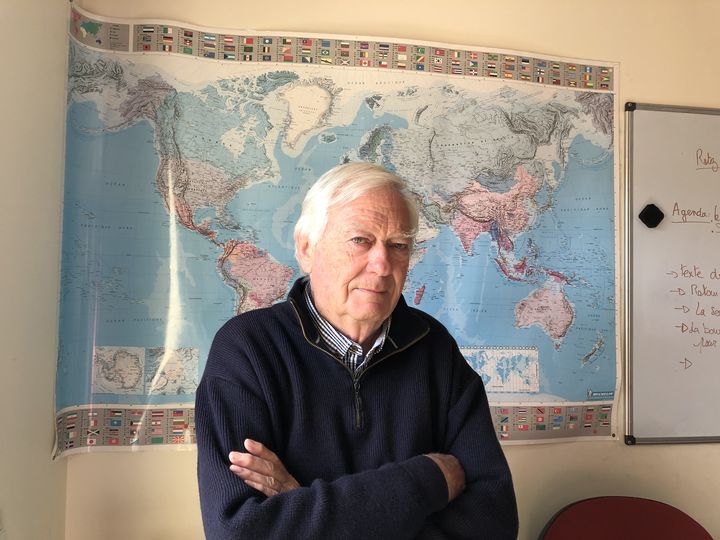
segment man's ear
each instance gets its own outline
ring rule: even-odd
[[[300,265],[301,269],[304,273],[310,275],[312,268],[312,263],[314,247],[307,236],[303,235],[298,235],[295,237],[296,253],[296,257]]]

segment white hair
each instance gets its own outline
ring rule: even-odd
[[[311,246],[315,245],[323,233],[327,223],[328,213],[332,207],[349,203],[375,189],[384,188],[392,189],[402,196],[407,208],[410,220],[410,230],[406,232],[411,239],[418,231],[419,211],[415,197],[408,189],[404,180],[380,166],[365,162],[355,162],[336,166],[325,173],[316,181],[307,193],[303,201],[300,216],[295,226],[294,235],[297,250],[298,238],[307,238]]]

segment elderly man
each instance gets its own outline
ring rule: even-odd
[[[209,539],[271,538],[282,539],[485,538],[495,540],[517,538],[517,511],[510,472],[493,428],[483,383],[462,357],[454,340],[437,320],[406,305],[401,295],[418,226],[418,210],[402,179],[375,165],[357,163],[338,166],[322,176],[307,194],[295,229],[296,259],[307,276],[296,281],[285,302],[234,317],[217,332],[197,394],[196,413],[200,499],[205,532]]]

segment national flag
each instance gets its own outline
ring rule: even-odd
[[[562,422],[563,420],[563,416],[561,415],[559,416],[554,416],[552,420],[554,422]]]
[[[365,67],[370,67],[371,64],[369,60],[367,59],[361,59],[359,63],[360,66]]]
[[[107,431],[110,436],[119,436],[120,432],[120,429],[118,428],[108,428],[108,430]]]
[[[553,424],[552,425],[552,429],[555,430],[560,430],[562,428],[561,424],[555,423]]]
[[[227,44],[234,44],[235,40],[234,36],[226,35],[224,35],[223,38],[223,42]]]
[[[561,80],[556,78],[553,78],[552,80],[552,84],[555,85],[561,85]]]
[[[388,57],[388,53],[386,52],[378,52],[377,55],[378,59],[387,59]]]
[[[292,45],[292,39],[290,38],[282,38],[281,42],[283,46],[284,45]]]
[[[504,72],[503,75],[504,78],[508,79],[512,79],[514,78],[514,74],[510,72]]]
[[[236,49],[234,45],[224,45],[223,49],[227,52],[235,52]]]
[[[378,66],[381,68],[387,68],[388,66],[388,65],[387,61],[379,61]]]
[[[173,436],[172,439],[172,443],[175,444],[180,444],[184,442],[184,436]]]
[[[265,45],[271,45],[273,42],[273,38],[272,38],[267,37],[262,39],[262,43]]]
[[[350,55],[350,51],[348,50],[340,50],[340,56],[343,57],[349,57]]]
[[[207,41],[215,41],[217,40],[217,36],[214,34],[209,34],[207,33],[203,35],[203,39]]]
[[[498,61],[499,59],[499,55],[495,54],[488,54],[486,59],[489,61]]]
[[[601,412],[607,412],[611,411],[612,407],[611,405],[604,405],[606,406],[602,406],[600,409]]]
[[[397,56],[397,60],[400,61],[407,61],[407,59],[408,59],[406,54],[398,54]]]
[[[453,57],[451,58],[459,59],[461,58],[461,54],[463,54],[459,51],[452,51],[451,56]]]
[[[585,423],[583,427],[586,429],[588,429],[592,428],[592,424],[588,423]]]
[[[521,73],[519,76],[520,80],[529,81],[531,80],[531,76],[528,74]]]
[[[172,45],[166,44],[165,44],[162,46],[162,50],[167,52],[171,52],[172,50]]]
[[[421,55],[422,56],[416,56],[415,58],[415,62],[418,64],[423,64],[425,61],[425,57]]]
[[[117,418],[118,417],[122,417],[123,415],[123,411],[121,410],[109,410],[108,412],[108,416],[111,417]]]
[[[406,69],[407,65],[405,62],[398,62],[396,66],[398,70],[399,69]]]
[[[151,420],[150,425],[155,426],[160,426],[164,423],[163,422],[162,420],[157,420],[157,419],[155,420]]]
[[[330,56],[331,52],[329,49],[321,49],[320,51],[320,55],[323,56]]]
[[[211,51],[216,49],[215,43],[211,42],[204,42],[203,45],[204,49],[207,50],[211,50]]]
[[[243,46],[243,52],[247,53],[251,53],[254,51],[254,47],[253,46],[249,46],[245,45],[247,46]]]
[[[508,440],[510,437],[508,433],[500,433],[500,439],[503,440]]]
[[[391,46],[387,43],[379,43],[378,45],[378,49],[382,51],[389,51],[390,47]]]
[[[424,71],[425,69],[425,65],[423,64],[418,63],[415,67],[416,71]]]
[[[171,27],[163,27],[162,30],[163,33],[166,34],[172,34],[173,32],[173,28]]]
[[[545,431],[546,429],[546,425],[544,424],[539,424],[535,426],[535,429],[538,431]]]
[[[65,421],[67,422],[70,421],[74,421],[77,419],[78,415],[77,413],[70,413],[65,417]]]
[[[184,39],[183,41],[183,45],[188,47],[192,47],[193,43],[193,40],[191,39]]]
[[[529,418],[525,415],[518,415],[520,416],[516,416],[516,421],[519,422],[524,423],[528,421],[527,418]]]
[[[435,49],[433,54],[437,56],[444,56],[445,54],[445,50],[443,49]]]
[[[162,428],[158,427],[154,427],[149,430],[149,434],[152,435],[162,435],[164,434],[164,430]]]
[[[94,446],[97,444],[97,440],[94,438],[88,438],[86,441],[86,445],[89,446]]]
[[[341,41],[339,44],[340,48],[350,48],[350,42],[346,41]]]
[[[347,59],[340,58],[339,60],[338,58],[339,65],[344,65],[348,66],[350,65],[350,61],[351,60]]]
[[[595,410],[595,408],[591,406],[587,407],[586,407],[585,411],[588,412],[594,412]]]
[[[468,53],[467,57],[471,60],[478,60],[478,53],[476,52],[468,52]]]
[[[163,410],[153,410],[151,413],[151,417],[155,418],[160,417],[164,417],[165,411]]]
[[[323,64],[328,64],[332,65],[332,58],[326,56],[322,56],[320,59],[320,63]]]
[[[108,444],[111,445],[119,445],[120,443],[120,442],[119,438],[118,438],[113,437],[108,439]]]
[[[150,51],[152,50],[152,46],[149,44],[143,44],[142,46],[142,50],[145,51]]]
[[[403,53],[407,52],[407,46],[405,45],[398,45],[397,50],[398,52],[402,52]]]
[[[367,51],[359,51],[359,53],[358,53],[360,58],[366,58],[369,56],[369,52]]]
[[[164,437],[151,437],[150,442],[152,444],[163,444],[164,442]]]
[[[501,424],[508,423],[509,423],[509,416],[503,416],[501,417],[500,417],[499,421]]]
[[[416,47],[415,49],[415,53],[424,55],[426,51],[427,50],[423,47]]]
[[[570,423],[566,425],[566,430],[574,430],[576,426],[575,425],[574,423]]]
[[[512,56],[505,56],[504,59],[505,62],[514,62],[516,61],[516,57]]]
[[[367,42],[361,42],[359,46],[361,48],[359,49],[365,50],[369,49],[369,45],[371,45]]]
[[[69,439],[74,439],[77,435],[77,431],[73,430],[66,433],[66,438]]]
[[[538,423],[543,423],[545,421],[544,416],[536,416],[535,418],[535,422]]]
[[[184,30],[183,32],[183,36],[189,38],[193,38],[194,32],[190,30]]]
[[[573,64],[567,64],[566,66],[566,70],[569,71],[577,71],[577,65]]]
[[[285,62],[294,62],[294,56],[290,55],[285,55],[283,56],[282,57],[282,61]]]
[[[138,427],[143,425],[143,421],[141,420],[130,420],[128,424],[130,427],[134,427],[136,426]]]
[[[86,436],[89,437],[99,437],[100,435],[100,430],[96,429],[88,429],[86,433]]]
[[[539,76],[537,77],[536,78],[536,82],[541,83],[541,84],[544,83],[544,79],[545,80],[543,76]]]
[[[433,60],[434,64],[441,65],[443,64],[443,60],[445,60],[441,57],[434,57]]]
[[[500,432],[508,432],[509,430],[509,425],[501,425],[499,429]]]
[[[516,426],[517,431],[529,431],[530,427],[528,424],[521,424]]]
[[[236,54],[234,53],[229,53],[225,52],[227,53],[223,53],[223,58],[226,60],[236,60]]]
[[[515,71],[515,65],[509,64],[505,64],[504,67],[505,70],[508,71]]]
[[[313,63],[312,57],[306,56],[301,56],[301,63]]]
[[[478,74],[478,69],[476,68],[472,68],[468,69],[468,74],[470,75],[477,76]]]
[[[496,69],[496,64],[494,62],[490,62],[486,64],[487,69]]]
[[[261,50],[261,52],[265,54],[270,53],[271,53],[271,47],[265,46],[263,46]]]
[[[92,418],[88,420],[88,426],[91,427],[97,427],[98,425],[98,419],[96,418]]]
[[[254,38],[252,37],[245,37],[243,40],[243,44],[246,45],[253,45],[254,43]]]
[[[330,48],[331,46],[331,41],[329,40],[321,40],[320,45],[321,43],[321,47],[326,48]]]
[[[153,26],[143,26],[142,28],[142,32],[145,33],[154,33],[155,31],[155,27]]]
[[[516,408],[515,412],[518,414],[525,414],[528,412],[527,409],[528,408],[522,407],[520,408]]]

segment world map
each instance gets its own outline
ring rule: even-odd
[[[191,403],[215,331],[231,316],[281,301],[300,272],[295,261],[292,232],[305,191],[324,172],[338,163],[363,160],[379,164],[406,179],[420,206],[420,229],[404,293],[408,303],[433,315],[449,328],[471,366],[483,377],[491,403],[579,403],[597,396],[612,400],[616,388],[615,323],[615,106],[613,94],[508,81],[319,66],[222,63],[175,56],[112,54],[71,42],[67,102],[66,165],[57,408],[86,403],[142,404]]]

